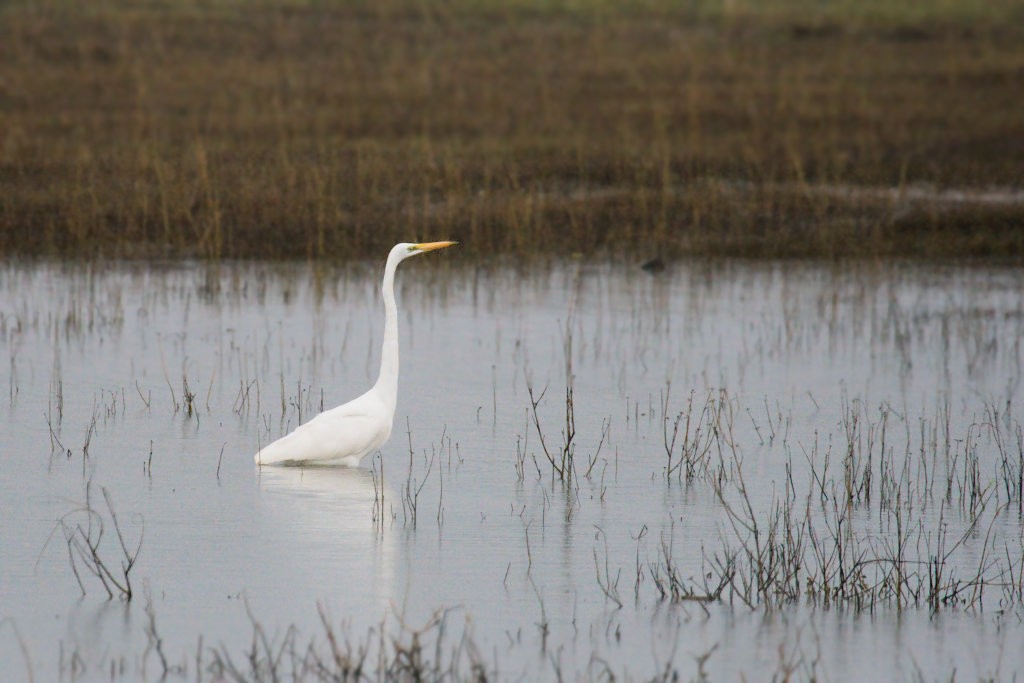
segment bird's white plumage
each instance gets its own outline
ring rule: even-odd
[[[321,413],[292,432],[260,450],[255,457],[257,464],[300,464],[304,463],[357,465],[361,458],[383,445],[391,434],[393,412],[371,390],[349,403]]]
[[[385,310],[385,324],[380,373],[376,384],[364,394],[339,407],[323,412],[285,436],[262,448],[254,455],[257,465],[286,464],[340,464],[354,466],[365,456],[383,445],[390,436],[397,397],[399,353],[397,331],[397,311],[393,290],[395,269],[402,260],[417,254],[453,245],[454,241],[415,244],[400,243],[392,249],[386,262],[382,287]]]

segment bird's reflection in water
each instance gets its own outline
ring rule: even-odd
[[[256,473],[266,520],[277,528],[275,536],[280,540],[279,552],[290,554],[289,570],[292,574],[309,572],[310,578],[331,575],[344,578],[344,582],[357,581],[364,589],[364,598],[374,593],[378,599],[389,600],[394,572],[394,540],[388,524],[382,524],[375,504],[382,489],[379,481],[375,485],[373,472],[365,468],[322,467],[262,467]]]
[[[280,466],[259,468],[256,473],[259,485],[264,492],[300,500],[317,500],[336,509],[365,509],[368,521],[375,498],[374,472],[364,468],[335,466]]]

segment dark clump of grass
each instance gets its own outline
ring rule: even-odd
[[[335,625],[321,606],[319,610],[323,631],[316,640],[304,641],[294,626],[281,637],[274,637],[251,615],[253,630],[251,647],[241,655],[224,647],[197,654],[197,673],[207,673],[215,680],[276,681],[286,679],[300,681],[327,681],[460,680],[485,681],[499,678],[492,665],[484,660],[469,633],[464,632],[459,639],[448,632],[446,610],[438,611],[423,625],[413,629],[398,617],[394,626],[385,618],[379,625],[360,638],[343,625]]]
[[[1024,78],[1024,17],[1015,2],[918,4],[902,9],[881,2],[812,4],[800,0],[740,3],[567,3],[460,0],[442,4],[405,2],[137,4],[117,0],[98,4],[43,2],[5,7],[0,15],[0,255],[347,258],[375,255],[400,238],[454,236],[475,253],[598,252],[612,247],[668,257],[692,254],[763,256],[1021,256],[1024,204],[1019,192],[1024,154],[1024,120],[1018,115]],[[940,195],[943,187],[966,191],[954,208]],[[1002,200],[978,191],[1009,187]]]
[[[842,606],[857,612],[885,607],[982,610],[988,600],[1004,606],[1021,604],[1024,570],[1019,539],[999,534],[998,523],[1014,510],[1019,514],[1024,481],[1024,430],[1010,409],[987,404],[981,417],[967,426],[965,435],[952,433],[949,405],[941,402],[935,416],[920,416],[915,434],[908,419],[884,404],[876,410],[844,398],[839,429],[844,446],[834,453],[831,437],[799,448],[810,469],[798,477],[791,447],[782,439],[787,459],[782,480],[767,498],[757,498],[743,471],[747,457],[735,437],[733,420],[739,400],[723,392],[709,392],[707,403],[718,407],[697,413],[692,399],[676,419],[663,393],[662,421],[696,423],[713,434],[713,457],[686,479],[706,480],[725,514],[726,530],[714,551],[702,546],[700,580],[684,576],[673,548],[674,528],[646,569],[660,601],[736,601],[749,607],[775,607],[804,601],[821,607]],[[638,558],[636,590],[638,595],[643,570]],[[675,459],[686,463],[686,445]],[[666,474],[674,473],[671,454]],[[829,471],[836,457],[840,471]]]

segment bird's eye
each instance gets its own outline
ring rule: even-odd
[[[406,249],[410,252],[416,251],[418,249],[417,245],[411,245]]]

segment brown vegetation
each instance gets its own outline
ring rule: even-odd
[[[808,9],[800,0],[670,10],[653,0],[622,11],[601,3],[405,2],[379,3],[30,3],[0,10],[0,255],[346,258],[375,255],[399,239],[456,238],[472,253],[590,253],[613,249],[639,255],[1021,257],[1024,245],[1024,12],[1012,2],[989,3],[983,12],[955,2],[895,11],[873,2]],[[966,191],[953,202],[942,197],[948,187]]]

